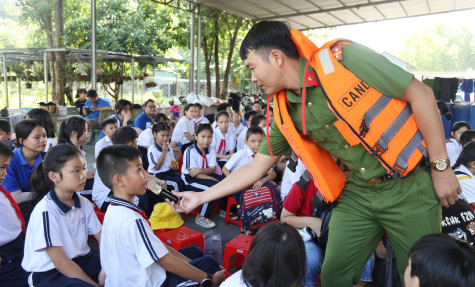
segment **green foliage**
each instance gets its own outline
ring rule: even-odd
[[[451,71],[465,71],[469,69],[475,70],[475,52],[474,33],[466,27],[455,27],[449,28],[441,24],[426,30],[420,33],[410,36],[406,41],[406,45],[403,51],[401,52],[400,57],[414,65],[422,71],[446,72]]]

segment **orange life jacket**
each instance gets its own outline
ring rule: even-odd
[[[317,81],[321,88],[329,106],[339,120],[335,125],[340,133],[350,145],[362,144],[369,152],[381,162],[390,175],[401,178],[405,176],[415,168],[423,157],[427,155],[426,144],[422,137],[417,125],[409,103],[395,98],[391,98],[378,91],[360,79],[342,65],[331,51],[334,46],[352,44],[350,41],[339,39],[327,43],[319,48],[298,30],[291,30],[291,37],[297,47],[300,56],[308,59],[304,74],[302,95],[303,135],[307,133],[305,123],[305,98],[308,64],[312,66],[316,72]],[[303,136],[296,130],[287,110],[287,98],[284,90],[274,96],[274,118],[279,129],[285,137],[296,154],[311,174],[317,187],[326,201],[330,202],[335,200],[340,195],[347,179],[330,154],[307,137]]]

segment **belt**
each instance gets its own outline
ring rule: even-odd
[[[368,179],[368,183],[378,183],[387,181],[393,179],[392,175],[386,174],[384,175],[370,179],[369,181]]]

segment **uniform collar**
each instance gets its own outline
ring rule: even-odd
[[[68,205],[60,201],[54,191],[52,188],[48,194],[52,201],[56,204],[63,214],[65,214],[69,212],[69,211],[73,208]],[[79,197],[75,191],[72,196],[74,200],[74,207],[76,208],[80,208],[81,206]]]
[[[247,145],[245,146],[246,150],[247,157],[251,157],[256,155],[254,153]]]
[[[22,148],[18,149],[18,154],[20,158],[20,164],[22,165],[26,165],[30,166],[30,165],[26,160],[21,152]],[[33,166],[36,167],[43,159],[44,152],[39,152],[36,158],[35,162]]]
[[[201,155],[203,154],[199,148],[197,146],[195,142],[193,145],[193,148],[195,148],[197,152]],[[209,148],[206,148],[204,154],[209,154]]]
[[[303,87],[303,76],[307,77],[307,81],[306,86],[308,88],[313,88],[318,86],[318,84],[315,71],[311,66],[311,65],[308,66],[307,73],[304,75],[305,66],[307,61],[308,60],[300,56],[299,61],[299,83],[300,93]],[[288,101],[292,103],[301,103],[301,97],[291,90],[286,90],[286,93]]]
[[[160,147],[154,140],[154,145],[160,152],[164,151],[162,149],[162,147]]]
[[[115,197],[111,195],[110,198],[110,204],[116,206],[122,206],[133,210],[139,213],[141,213],[144,211],[135,205],[125,200]]]

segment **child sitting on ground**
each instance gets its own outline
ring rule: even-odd
[[[230,117],[227,111],[219,111],[216,117],[216,121],[217,125],[214,129],[212,142],[211,147],[216,151],[216,155],[220,168],[222,169],[226,163],[233,154],[236,146],[236,138],[234,133],[229,129],[230,123]]]
[[[9,122],[6,120],[0,120],[0,142],[4,143],[6,145],[12,150],[16,149],[15,148],[15,140],[11,140],[11,128]]]
[[[101,240],[101,226],[91,203],[76,192],[84,188],[86,181],[85,163],[81,154],[78,149],[71,145],[65,144],[60,144],[51,148],[46,155],[43,162],[39,164],[32,175],[31,181],[39,201],[33,211],[27,229],[22,267],[28,272],[33,272],[31,276],[32,285],[37,287],[46,286],[93,286],[104,285],[104,274],[101,270],[99,253],[90,250],[87,242],[89,235],[93,235],[100,244]]]
[[[118,145],[105,148],[101,152],[97,160],[98,171],[104,183],[113,190],[113,196],[109,207],[105,215],[101,247],[101,262],[107,275],[105,286],[218,286],[224,280],[224,272],[216,261],[210,257],[204,256],[196,246],[181,249],[179,253],[169,245],[163,244],[153,232],[148,221],[144,216],[143,211],[134,204],[134,197],[144,194],[147,187],[147,173],[143,169],[139,150],[123,145]]]
[[[408,264],[404,275],[405,287],[460,287],[475,286],[475,249],[465,242],[451,238],[450,236],[443,234],[429,234],[416,241],[410,250]]]

